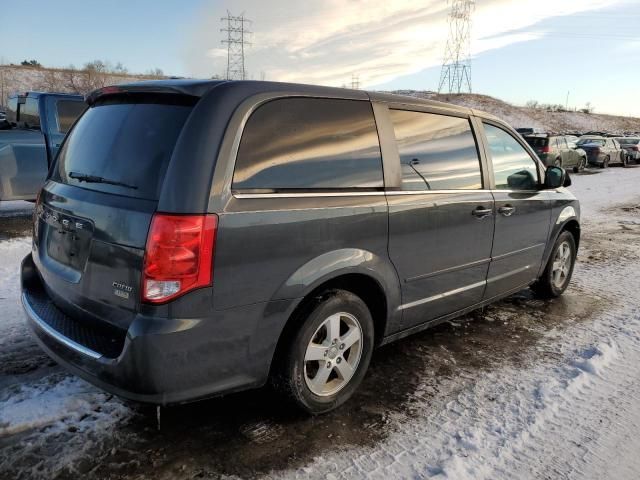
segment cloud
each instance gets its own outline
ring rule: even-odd
[[[250,40],[252,44],[246,51],[246,67],[251,77],[278,80],[339,86],[350,82],[352,73],[358,74],[363,86],[377,85],[440,64],[448,32],[448,4],[443,0],[315,0],[311,2],[295,2],[291,0],[239,0],[234,2],[232,14],[243,13],[252,20]],[[602,8],[615,4],[618,0],[485,0],[479,3],[473,15],[473,54],[540,37],[544,32],[517,32],[546,18]],[[184,57],[186,70],[195,76],[209,77],[213,74],[224,75],[226,64],[226,50],[221,43],[222,37],[220,18],[226,15],[226,9],[220,0],[210,0],[198,15],[198,19],[186,42]]]

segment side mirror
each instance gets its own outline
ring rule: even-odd
[[[550,189],[556,189],[562,187],[569,187],[572,183],[568,173],[564,169],[560,167],[555,166],[551,166],[546,169],[545,182],[545,188]]]

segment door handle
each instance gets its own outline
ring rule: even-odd
[[[506,205],[498,208],[498,212],[502,215],[506,217],[509,217],[515,212],[516,208],[510,205]]]
[[[487,217],[492,215],[493,211],[492,209],[487,209],[483,207],[480,206],[478,207],[472,211],[472,215],[473,215],[480,219]]]

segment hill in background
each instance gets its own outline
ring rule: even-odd
[[[545,108],[519,107],[490,96],[477,94],[439,94],[431,92],[403,90],[392,92],[407,95],[454,104],[483,111],[496,116],[506,121],[515,128],[524,127],[533,127],[555,132],[577,131],[582,132],[592,131],[623,132],[640,132],[640,118],[569,111],[551,111]]]
[[[620,133],[640,131],[640,118],[567,111],[551,111],[545,108],[519,107],[489,96],[476,94],[437,94],[432,92],[409,90],[392,92],[445,102],[485,111],[505,120],[516,128],[521,127],[534,127],[556,132],[571,131],[604,131]],[[0,65],[0,106],[5,105],[8,95],[19,92],[34,91],[63,92],[85,94],[95,89],[109,85],[153,79],[167,78],[158,70],[142,75],[130,74],[123,70],[111,67],[107,62],[94,61],[80,69],[70,68],[63,69],[47,68],[40,66]]]

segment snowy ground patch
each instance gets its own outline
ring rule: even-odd
[[[19,301],[18,268],[21,258],[29,252],[30,240],[24,236],[0,239],[0,478],[141,478],[176,479],[207,478],[340,479],[344,478],[529,479],[549,478],[638,480],[640,473],[640,293],[636,287],[640,263],[640,168],[597,170],[573,176],[572,190],[582,202],[582,243],[572,286],[563,298],[545,302],[524,291],[487,309],[377,350],[364,384],[353,400],[331,415],[309,418],[281,408],[260,391],[163,411],[162,431],[156,431],[155,411],[131,406],[70,375],[50,362],[31,338],[23,321]]]

